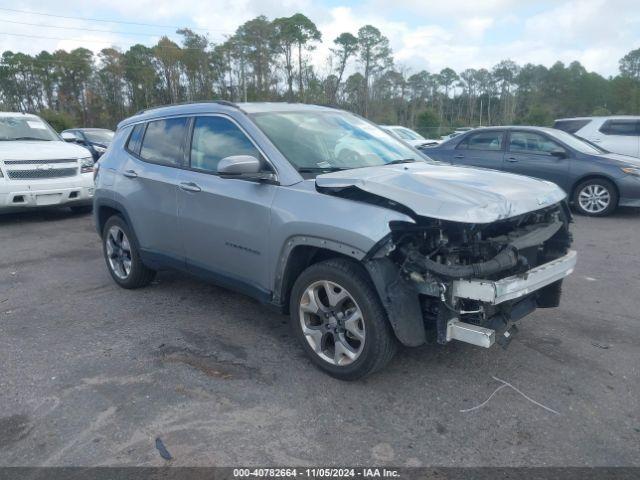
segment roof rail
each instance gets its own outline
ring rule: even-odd
[[[169,104],[160,105],[140,110],[133,115],[138,115],[154,110],[173,106],[186,105],[198,104],[205,103],[213,103],[227,106],[235,108],[241,110],[239,106],[233,102],[225,100],[203,100],[199,101],[192,101]]]

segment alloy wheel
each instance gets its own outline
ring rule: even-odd
[[[363,350],[365,342],[365,326],[362,312],[352,296],[345,288],[334,282],[328,281],[317,281],[308,286],[301,297],[299,308],[299,315],[302,331],[306,340],[316,354],[325,361],[332,365],[343,366],[349,365],[358,359]]]
[[[602,213],[604,211],[609,207],[611,200],[611,194],[607,188],[598,184],[588,184],[578,193],[578,201],[582,209],[587,212],[594,214]]]
[[[114,274],[121,280],[126,280],[131,272],[132,258],[130,242],[122,229],[118,225],[113,225],[108,231],[106,241],[106,253],[109,265]]]

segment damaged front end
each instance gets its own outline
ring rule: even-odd
[[[565,201],[542,209],[489,223],[473,224],[418,217],[415,223],[392,223],[390,234],[371,251],[364,260],[381,298],[397,337],[405,345],[416,346],[433,339],[442,345],[454,339],[489,348],[494,342],[505,343],[510,339],[516,322],[536,309],[555,307],[559,304],[562,280],[573,271],[577,254],[569,249],[572,240],[569,228],[571,216]]]

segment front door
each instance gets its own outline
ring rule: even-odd
[[[268,295],[267,251],[270,225],[270,210],[277,186],[248,180],[223,178],[217,175],[217,165],[222,158],[234,155],[251,155],[261,159],[261,153],[240,127],[228,117],[217,115],[196,117],[193,127],[189,169],[181,171],[178,193],[178,227],[184,240],[184,247],[188,268],[196,273],[210,275],[218,282],[244,291],[255,296]]]
[[[537,132],[522,130],[514,130],[510,132],[507,151],[505,155],[503,168],[505,171],[542,179],[554,182],[566,191],[569,189],[568,180],[569,167],[571,152],[544,134]]]

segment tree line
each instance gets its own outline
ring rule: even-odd
[[[379,123],[403,124],[435,137],[457,126],[512,124],[550,125],[554,118],[569,116],[640,113],[640,48],[630,52],[620,60],[619,75],[607,78],[587,70],[577,61],[568,65],[558,62],[551,67],[529,64],[521,66],[511,60],[503,60],[490,69],[467,69],[458,72],[446,67],[439,72],[411,71],[394,61],[388,39],[376,26],[366,25],[353,32],[344,32],[334,39],[324,39],[316,25],[302,13],[270,20],[263,15],[248,21],[222,42],[213,44],[206,36],[187,28],[177,30],[179,44],[164,36],[153,46],[137,44],[127,49],[105,48],[96,53],[88,49],[43,51],[35,56],[6,50],[0,58],[0,110],[37,112],[59,129],[81,126],[114,127],[121,119],[148,107],[179,102],[218,99],[233,101],[294,101],[338,106],[365,116]],[[310,59],[311,52],[323,41],[331,41],[330,54],[324,66],[313,65]]]

